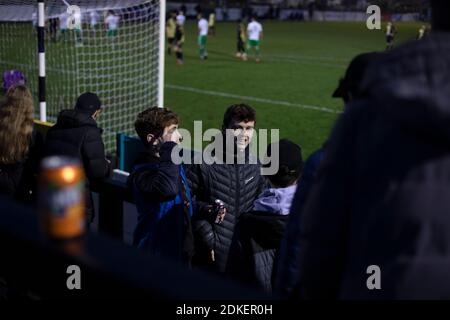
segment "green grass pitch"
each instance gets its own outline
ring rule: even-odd
[[[359,53],[384,50],[385,46],[384,30],[368,31],[365,22],[287,22],[263,21],[264,38],[261,44],[261,63],[257,64],[250,58],[246,63],[235,57],[236,43],[236,24],[231,22],[217,24],[215,37],[209,36],[207,42],[208,60],[201,61],[198,54],[196,21],[188,21],[185,27],[186,39],[184,46],[185,62],[183,66],[176,65],[174,55],[166,57],[165,80],[165,105],[171,108],[179,114],[182,120],[181,127],[193,130],[193,120],[203,120],[203,129],[220,128],[224,111],[230,104],[242,102],[250,104],[257,110],[257,128],[280,128],[280,137],[288,138],[302,146],[305,158],[325,141],[343,105],[342,100],[330,98],[350,60]],[[0,69],[4,70],[15,66],[4,62],[19,60],[29,65],[36,65],[35,57],[28,54],[34,51],[36,41],[29,25],[18,30],[18,34],[0,33],[0,40],[17,49],[0,52]],[[420,23],[397,23],[398,32],[396,45],[414,39],[420,26]],[[47,82],[49,95],[65,86],[72,90],[71,85],[64,84],[59,73],[52,73],[50,68]],[[54,63],[56,59],[66,59],[63,54],[65,46],[71,44],[59,44],[54,48],[50,47],[47,53],[49,64]],[[111,62],[91,60],[89,64],[102,66]],[[127,113],[125,104],[122,116],[132,119],[136,115]],[[122,94],[130,94],[123,87]],[[101,97],[106,101],[114,97]],[[126,41],[116,45],[126,46]],[[105,46],[105,50],[111,50],[110,46]],[[121,66],[111,66],[111,70]],[[26,57],[20,56],[28,52]]]
[[[263,22],[264,38],[261,44],[261,63],[257,64],[250,58],[246,63],[234,57],[236,44],[236,27],[234,23],[221,23],[217,25],[217,32],[215,37],[208,36],[207,48],[209,55],[208,60],[202,62],[199,58],[196,37],[196,24],[188,23],[186,27],[185,63],[182,67],[175,64],[175,56],[166,56],[166,79],[165,104],[179,113],[182,119],[182,127],[192,129],[194,120],[203,120],[203,128],[213,127],[219,128],[226,107],[237,102],[246,102],[257,110],[257,128],[280,128],[280,137],[288,138],[301,145],[306,157],[325,141],[343,105],[342,100],[330,98],[352,57],[362,52],[385,50],[385,38],[383,30],[369,31],[364,22]],[[397,44],[414,38],[420,25],[416,23],[398,23]],[[302,107],[306,105],[325,108],[336,113]]]

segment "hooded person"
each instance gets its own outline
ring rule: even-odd
[[[449,201],[450,177],[450,54],[450,1],[432,1],[433,32],[421,41],[412,41],[383,54],[367,71],[361,88],[362,98],[354,100],[338,121],[329,140],[321,166],[298,223],[298,235],[300,248],[297,293],[304,299],[450,299],[450,280],[447,273],[450,267]]]
[[[279,168],[276,174],[268,177],[271,187],[263,191],[253,203],[253,210],[242,215],[236,226],[235,235],[231,247],[229,261],[227,267],[227,274],[236,280],[262,290],[268,293],[272,293],[275,273],[274,268],[277,264],[278,254],[281,241],[283,237],[291,206],[297,187],[298,181],[302,173],[303,163],[300,146],[288,140],[282,138],[279,142],[269,145],[266,156],[273,158],[274,144],[278,144],[279,158]]]
[[[355,99],[360,97],[361,93],[359,88],[364,79],[364,76],[370,65],[372,65],[377,59],[377,58],[382,56],[382,53],[378,52],[369,52],[360,54],[354,57],[350,63],[346,71],[345,75],[340,81],[338,86],[331,97],[336,98],[342,98],[346,104]]]
[[[323,158],[327,142],[325,142],[322,147],[318,149],[306,160],[302,177],[297,189],[292,206],[292,210],[287,225],[284,238],[281,245],[279,256],[275,286],[278,294],[285,297],[291,294],[298,281],[299,255],[300,250],[299,245],[300,240],[298,236],[300,226],[299,222],[304,206],[317,175]],[[363,82],[366,73],[370,66],[383,56],[383,53],[377,52],[361,53],[354,57],[347,68],[345,75],[340,81],[338,86],[331,96],[334,98],[341,98],[345,104],[345,112],[349,111],[347,107],[351,101],[362,97],[363,93],[361,92],[360,87]]]
[[[95,216],[93,202],[89,187],[93,180],[107,178],[111,172],[111,166],[110,162],[106,157],[104,144],[101,136],[102,131],[97,124],[97,120],[102,111],[102,105],[98,96],[95,93],[87,92],[80,95],[77,100],[74,109],[65,110],[61,111],[54,126],[50,128],[46,136],[44,151],[44,156],[67,156],[79,159],[83,165],[84,170],[87,178],[86,183],[87,200],[86,201],[86,212],[88,222],[92,222]]]

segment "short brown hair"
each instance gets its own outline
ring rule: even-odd
[[[229,128],[229,127],[232,122],[233,121],[240,122],[244,121],[245,122],[255,121],[256,123],[256,113],[254,109],[248,105],[246,104],[240,103],[242,104],[235,104],[230,106],[226,111],[224,115],[223,123],[223,127],[225,128]]]
[[[179,117],[174,112],[167,108],[152,107],[145,110],[138,114],[137,118],[135,122],[135,130],[138,135],[143,143],[148,144],[147,138],[148,134],[152,134],[157,137],[161,136],[163,133],[165,128],[168,126],[179,123]]]

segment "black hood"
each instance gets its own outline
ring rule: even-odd
[[[383,113],[402,127],[410,132],[414,132],[426,139],[450,143],[450,33],[435,33],[419,42],[415,41],[402,46],[381,57],[368,71],[366,80],[362,85],[364,95],[368,97],[377,112]]]
[[[57,128],[62,128],[66,129],[83,127],[86,126],[97,127],[97,122],[93,119],[91,115],[71,109],[71,110],[62,110],[58,116],[57,122],[55,126]]]

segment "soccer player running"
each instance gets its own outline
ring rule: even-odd
[[[107,34],[108,36],[111,40],[112,47],[114,50],[114,40],[118,33],[118,26],[120,18],[113,13],[113,11],[109,11],[108,15],[105,19],[105,24],[107,27]]]
[[[166,23],[166,30],[168,45],[168,54],[171,55],[171,53],[175,46],[175,42],[176,22],[176,13],[172,11]]]
[[[386,29],[386,39],[387,45],[386,50],[390,50],[393,48],[394,44],[394,39],[397,32],[396,28],[392,22],[388,22]]]
[[[247,29],[248,39],[248,49],[254,51],[255,59],[256,62],[260,62],[260,42],[263,38],[263,30],[262,26],[257,20],[255,16],[252,16],[251,21],[248,25]]]
[[[206,42],[207,42],[208,30],[209,27],[208,22],[204,17],[203,19],[202,13],[198,14],[198,28],[199,32],[198,41],[200,57],[200,59],[205,60],[207,59]]]
[[[242,59],[243,61],[247,61],[247,56],[245,48],[246,34],[245,30],[245,26],[242,20],[238,20],[237,29],[237,50],[236,57]]]

